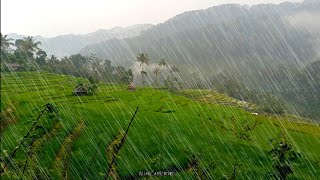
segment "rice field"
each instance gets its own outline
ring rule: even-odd
[[[215,92],[200,90],[184,90],[178,93],[147,87],[138,87],[136,91],[128,91],[127,86],[100,82],[96,95],[76,97],[71,93],[79,80],[87,84],[87,80],[70,76],[53,74],[44,72],[21,72],[17,73],[1,73],[1,157],[8,162],[8,156],[15,148],[28,131],[46,103],[54,104],[58,112],[54,117],[47,113],[40,118],[38,125],[38,130],[32,133],[33,140],[26,145],[21,147],[14,158],[10,160],[5,170],[1,175],[1,179],[19,179],[23,177],[27,179],[103,179],[108,171],[108,163],[110,159],[108,147],[117,140],[119,133],[125,130],[136,108],[140,108],[132,124],[126,140],[118,154],[113,168],[114,176],[124,179],[135,179],[144,172],[155,171],[170,173],[170,176],[154,176],[155,179],[193,179],[203,173],[206,178],[215,179],[228,179],[233,172],[235,164],[239,164],[237,168],[237,179],[270,179],[270,173],[274,172],[271,161],[269,139],[279,136],[280,132],[285,132],[289,141],[302,156],[294,167],[294,173],[289,175],[289,179],[318,179],[320,175],[320,129],[318,124],[307,122],[300,118],[287,116],[260,115],[256,116],[249,111],[257,109],[255,104],[247,103],[244,108],[243,102]],[[197,166],[191,166],[191,160],[196,161]],[[1,161],[2,168],[5,161]]]

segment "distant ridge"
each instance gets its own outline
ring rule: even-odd
[[[56,56],[60,58],[66,56],[77,53],[83,48],[88,45],[97,43],[111,39],[115,38],[120,39],[134,37],[140,35],[141,32],[146,30],[153,26],[152,24],[137,24],[139,25],[134,25],[126,27],[115,27],[111,29],[100,29],[94,32],[85,34],[70,34],[55,36],[57,37],[48,38],[41,36],[35,36],[36,40],[41,41],[41,45],[40,47],[46,51],[48,55],[54,54]],[[22,35],[14,33],[10,33],[7,37],[14,39],[20,39],[28,35]]]

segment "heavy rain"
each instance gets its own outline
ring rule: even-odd
[[[142,0],[97,2],[97,0],[73,2],[2,0],[1,12],[1,113],[0,130],[1,146],[0,167],[1,179],[203,179],[313,179],[320,179],[320,0],[288,1],[256,1],[224,0],[216,1],[200,0],[159,2]]]

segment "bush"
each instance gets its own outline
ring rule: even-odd
[[[279,138],[275,138],[270,140],[272,147],[272,149],[268,152],[272,155],[273,166],[276,171],[274,175],[275,175],[277,179],[285,180],[289,174],[293,174],[293,162],[299,158],[301,154],[293,150],[292,146],[288,143],[286,139],[285,134],[281,134]]]

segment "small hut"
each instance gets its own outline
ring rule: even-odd
[[[78,96],[87,95],[88,94],[88,90],[87,87],[83,86],[79,86],[75,88],[73,92],[74,94],[74,95]]]
[[[136,87],[132,81],[128,87],[128,90],[133,91],[137,90],[136,89]]]
[[[22,67],[20,64],[14,63],[8,63],[7,66],[9,69],[9,70],[13,71],[17,71],[23,68]]]

